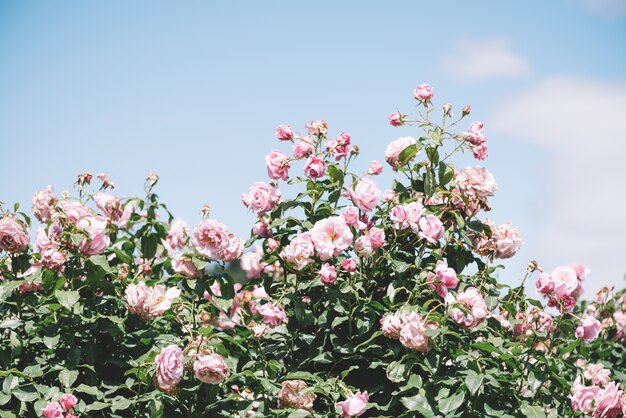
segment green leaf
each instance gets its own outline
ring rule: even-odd
[[[412,159],[416,156],[421,148],[421,144],[413,144],[410,145],[400,152],[397,163],[395,163],[399,166],[404,166]]]
[[[58,343],[60,339],[60,335],[55,335],[57,336],[49,337],[47,336],[43,337],[43,341],[45,346],[50,349],[53,349]]]
[[[447,164],[442,162],[439,163],[439,168],[438,172],[439,182],[441,186],[445,186],[446,185],[453,179],[454,175],[454,168],[451,164]]]
[[[531,405],[527,402],[524,401],[521,405],[521,411],[526,417],[531,418],[546,418],[546,415],[544,410],[540,407],[535,405]]]
[[[427,195],[431,196],[433,193],[435,184],[434,183],[434,175],[432,171],[428,170],[427,170],[424,175],[424,191]]]
[[[79,291],[71,291],[57,290],[55,292],[55,296],[61,305],[67,309],[71,311],[72,306],[76,304],[80,298]]]
[[[133,403],[130,399],[122,397],[118,397],[112,400],[111,408],[112,412],[114,412],[120,410],[124,410],[128,408]]]
[[[107,273],[109,274],[113,274],[113,273],[107,259],[104,255],[97,255],[89,257],[89,261],[93,264],[101,268]]]
[[[469,370],[465,378],[465,383],[469,391],[474,396],[478,390],[481,386],[484,379],[484,374],[479,374],[472,370]]]
[[[73,370],[63,369],[59,374],[59,380],[64,387],[67,388],[71,387],[76,380],[78,376],[78,372],[77,370]]]
[[[432,408],[425,397],[418,393],[414,396],[410,397],[405,397],[401,398],[401,402],[405,408],[409,411],[413,411],[418,412],[426,418],[434,418],[435,414],[432,409]]]
[[[389,380],[396,383],[401,382],[405,380],[404,375],[406,368],[404,364],[398,361],[394,361],[389,364],[386,371],[386,374]]]
[[[148,259],[152,259],[156,253],[157,246],[158,240],[157,236],[153,235],[144,236],[141,240],[141,250],[144,258]]]
[[[465,392],[461,392],[449,397],[445,398],[439,400],[438,404],[440,412],[444,414],[449,414],[457,410],[463,403],[465,396]]]
[[[85,409],[85,412],[92,411],[101,410],[109,407],[110,405],[107,403],[96,401],[98,402],[93,402],[88,405]]]

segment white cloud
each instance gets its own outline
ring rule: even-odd
[[[538,191],[536,201],[528,203],[542,209],[542,215],[535,226],[539,231],[539,241],[531,244],[536,257],[544,267],[549,269],[571,261],[579,261],[588,265],[592,272],[586,287],[591,293],[604,285],[626,286],[622,278],[626,272],[626,127],[623,122],[626,111],[626,83],[614,83],[575,78],[554,78],[542,82],[536,86],[505,101],[489,118],[491,130],[499,135],[528,140],[546,148],[550,156],[543,173],[546,182],[536,186]]]
[[[518,78],[528,76],[531,72],[531,68],[524,58],[518,55],[511,50],[510,42],[504,39],[476,40],[463,39],[456,42],[452,52],[443,58],[443,66],[446,72],[459,79],[467,81],[477,81],[501,78]]]

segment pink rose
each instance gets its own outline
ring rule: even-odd
[[[581,321],[581,325],[576,328],[576,337],[581,338],[587,341],[591,341],[596,339],[600,332],[602,328],[601,323],[594,316],[585,315]]]
[[[399,337],[400,343],[407,348],[411,350],[424,353],[430,351],[432,348],[432,340],[425,334],[426,328],[432,328],[432,326],[427,326],[420,316],[416,315],[414,318],[404,323],[400,332]]]
[[[310,135],[324,135],[327,133],[328,127],[327,123],[324,121],[312,120],[310,123],[305,125],[308,131],[309,136]]]
[[[425,102],[429,101],[432,99],[433,95],[433,91],[431,87],[427,84],[421,84],[416,87],[414,91],[415,98],[420,101]]]
[[[337,276],[335,267],[330,265],[329,263],[324,263],[321,268],[320,271],[321,280],[325,285],[329,286],[333,284],[336,280]]]
[[[268,175],[272,180],[276,180],[280,179],[287,180],[288,178],[288,173],[290,166],[290,162],[289,158],[278,150],[274,150],[267,154],[265,159],[267,168]]]
[[[345,157],[349,154],[350,150],[351,135],[342,131],[336,138],[329,140],[326,144],[326,150],[332,153],[336,160],[339,160]]]
[[[477,289],[473,287],[469,287],[463,291],[459,291],[453,303],[462,305],[468,313],[464,313],[461,309],[455,307],[449,312],[452,319],[462,326],[468,328],[475,327],[485,319],[489,314],[488,308],[482,296]]]
[[[324,176],[326,170],[326,166],[325,162],[321,159],[315,156],[310,156],[307,161],[304,168],[304,173],[308,178],[312,179],[316,179]]]
[[[465,133],[465,139],[473,145],[478,146],[483,144],[486,142],[486,138],[483,133],[483,123],[479,121],[471,123],[468,132]]]
[[[542,273],[537,277],[536,287],[538,292],[542,294],[548,294],[553,291],[555,287],[555,283],[550,274],[546,273]]]
[[[269,326],[270,328],[274,328],[284,323],[288,323],[288,318],[283,308],[269,303],[267,303],[258,307],[258,312],[263,318],[263,322]]]
[[[93,198],[95,202],[97,207],[107,216],[113,218],[117,213],[120,208],[120,204],[119,199],[112,195],[105,193],[98,193],[94,194]]]
[[[64,414],[64,410],[58,402],[48,402],[47,405],[42,411],[44,418],[63,418]]]
[[[351,226],[359,230],[365,229],[367,225],[360,220],[359,215],[358,208],[354,206],[349,206],[344,209],[344,211],[341,216],[342,216],[347,225]]]
[[[397,312],[395,314],[389,315],[384,316],[380,321],[381,326],[381,330],[384,336],[388,338],[398,340],[403,326],[405,322],[402,318],[404,317]]]
[[[79,248],[81,253],[87,255],[96,255],[101,253],[110,246],[110,240],[106,230],[107,224],[107,220],[100,216],[95,217],[89,216],[91,217],[84,217],[76,223],[77,228],[87,232],[88,237],[82,241]]]
[[[192,244],[198,253],[211,260],[222,260],[231,245],[231,237],[225,225],[217,221],[211,220],[205,220],[195,226],[192,236]]]
[[[173,392],[178,384],[182,379],[184,368],[184,355],[182,350],[176,345],[170,345],[162,350],[155,358],[155,362],[156,370],[154,378],[155,385],[164,392],[169,393]]]
[[[349,259],[346,259],[341,262],[341,269],[347,272],[352,272],[356,271],[357,267],[356,261],[352,258],[347,258]]]
[[[15,254],[20,253],[25,250],[28,245],[29,241],[28,228],[19,223],[12,217],[7,217],[0,219],[0,251],[4,251]]]
[[[266,266],[266,263],[261,263],[261,259],[263,256],[263,251],[259,245],[255,245],[253,251],[243,254],[241,258],[240,263],[242,270],[246,272],[246,277],[250,279],[256,278],[260,278],[263,271]]]
[[[173,257],[171,262],[172,268],[176,274],[180,274],[189,278],[196,278],[200,276],[200,274],[197,270],[192,260],[188,257],[184,256],[180,254],[178,254]]]
[[[303,137],[305,138],[299,139],[295,142],[293,156],[297,159],[301,159],[307,157],[314,151],[314,147],[309,137]]]
[[[393,202],[395,201],[397,196],[394,190],[389,189],[384,192],[383,193],[383,200],[386,202]]]
[[[483,160],[487,158],[488,156],[488,150],[486,144],[482,144],[478,145],[472,146],[472,152],[475,159],[479,160]]]
[[[593,413],[593,418],[617,418],[622,412],[624,405],[623,393],[615,382],[610,382],[604,389],[600,389],[595,397],[595,403]]]
[[[278,408],[285,408],[301,409],[311,411],[313,407],[313,403],[317,396],[312,392],[302,393],[309,387],[303,380],[288,380],[283,382],[282,383],[282,387],[278,395]]]
[[[290,125],[284,125],[282,124],[277,127],[276,132],[276,136],[278,140],[287,141],[292,139],[294,135],[294,134]]]
[[[378,175],[382,173],[383,167],[381,163],[375,160],[371,162],[369,167],[368,174],[374,175]]]
[[[167,237],[164,242],[164,245],[170,252],[177,249],[181,249],[185,246],[188,233],[188,228],[186,222],[180,219],[176,219],[170,226]]]
[[[578,377],[572,386],[571,405],[574,412],[584,412],[582,413],[590,412],[593,403],[597,395],[600,390],[600,388],[596,386],[585,386],[580,383],[580,378]]]
[[[270,187],[267,183],[261,182],[256,182],[251,185],[246,193],[242,195],[241,199],[245,206],[261,216],[267,212],[273,211],[280,199],[281,195],[280,190],[276,187]]]
[[[73,408],[78,403],[78,399],[72,394],[66,394],[62,395],[59,401],[60,405],[66,410],[69,410]]]
[[[403,119],[403,115],[399,112],[394,112],[388,116],[388,120],[390,124],[390,125],[398,127],[398,126],[402,126],[404,123]]]
[[[429,272],[427,278],[427,282],[430,288],[434,290],[440,297],[445,298],[448,293],[448,289],[454,289],[458,284],[458,280],[455,270],[447,266],[449,265],[445,261],[439,260],[436,265],[435,272]]]
[[[301,233],[300,231],[297,236],[290,241],[289,245],[285,246],[281,252],[281,257],[286,261],[295,265],[296,270],[301,270],[314,261],[310,258],[314,255],[314,246],[311,240],[311,232]]]
[[[176,288],[171,288],[167,289],[162,285],[157,285],[153,287],[149,287],[142,281],[137,284],[129,284],[125,291],[125,298],[127,302],[129,312],[137,315],[143,320],[151,320],[159,316],[163,315],[166,311],[170,309],[173,302],[181,293],[180,289]]]
[[[369,398],[367,391],[362,392],[358,391],[353,395],[347,398],[346,400],[336,403],[336,406],[341,409],[341,416],[345,418],[350,418],[362,415],[366,411]]]
[[[592,384],[598,386],[603,387],[610,382],[610,374],[612,373],[601,364],[588,364],[584,372],[584,377],[592,382]]]
[[[272,236],[272,232],[267,223],[265,220],[261,219],[260,221],[255,223],[252,228],[252,232],[256,235],[261,238],[268,238]]]
[[[229,237],[230,241],[228,246],[225,250],[223,255],[221,259],[224,261],[232,261],[240,258],[243,252],[244,247],[244,243],[242,239],[238,237],[231,233],[230,232]]]
[[[398,170],[400,164],[399,159],[400,154],[408,147],[417,143],[416,139],[412,137],[401,137],[391,142],[388,146],[385,152],[385,159],[395,172]],[[411,160],[414,158],[412,156]]]
[[[497,185],[494,177],[487,169],[479,166],[474,167],[467,167],[459,171],[456,175],[456,183],[461,193],[469,197],[485,198],[493,195],[497,189]]]
[[[398,205],[392,208],[390,215],[390,219],[394,224],[394,228],[402,230],[409,228],[417,232],[419,229],[419,223],[424,212],[424,206],[419,202],[411,202],[402,205]]]
[[[343,218],[339,216],[334,216],[316,222],[311,232],[311,240],[318,255],[323,262],[340,254],[349,248],[352,242],[353,235]]]
[[[358,181],[354,189],[347,189],[348,195],[358,208],[365,212],[369,212],[375,208],[379,201],[380,191],[372,180],[368,177],[364,177]]]
[[[51,249],[43,251],[41,260],[44,265],[48,268],[54,271],[63,271],[65,262],[67,258],[67,254],[61,251],[58,251]]]
[[[57,201],[54,195],[52,186],[48,185],[45,190],[36,192],[32,199],[32,211],[34,215],[39,221],[44,223],[50,220],[54,211],[54,207]]]
[[[495,257],[501,259],[511,258],[518,252],[524,242],[520,237],[518,228],[513,226],[510,221],[509,223],[499,225],[492,229],[492,235],[491,240],[493,241],[495,248]]]
[[[218,384],[223,382],[227,378],[229,370],[221,355],[217,354],[212,354],[210,355],[199,355],[194,362],[193,368],[195,376],[202,382],[210,384]]]
[[[364,235],[357,238],[355,242],[354,247],[355,252],[358,257],[368,257],[372,255],[374,251],[371,241],[370,237],[368,235]]]
[[[370,239],[372,248],[377,249],[383,247],[386,243],[384,230],[380,228],[376,227],[371,227],[367,233]]]
[[[418,235],[422,238],[426,240],[430,243],[434,243],[443,237],[445,231],[444,230],[442,222],[434,215],[426,215],[419,220],[419,231]]]
[[[92,216],[92,213],[79,202],[70,202],[64,201],[59,204],[61,210],[65,215],[69,221],[75,224],[82,218]]]

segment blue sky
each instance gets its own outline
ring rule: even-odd
[[[561,1],[420,3],[407,1],[383,2],[167,2],[163,1],[107,2],[1,2],[0,11],[0,201],[29,204],[33,193],[51,183],[57,192],[70,188],[78,172],[107,173],[115,182],[117,195],[141,194],[145,175],[152,170],[160,175],[159,193],[174,213],[194,225],[202,205],[211,204],[213,216],[244,237],[254,217],[240,204],[240,195],[254,181],[265,181],[264,154],[279,146],[273,135],[277,124],[286,122],[301,130],[310,119],[327,119],[331,132],[349,131],[362,151],[357,164],[363,170],[373,158],[380,160],[389,141],[416,131],[389,127],[385,117],[394,110],[409,112],[413,109],[412,88],[424,82],[434,85],[436,103],[451,102],[456,110],[469,103],[473,106],[470,120],[484,120],[491,155],[484,164],[494,173],[500,187],[489,216],[498,223],[511,220],[520,227],[526,245],[501,277],[511,284],[519,280],[529,259],[537,259],[546,270],[571,261],[582,261],[593,269],[586,286],[591,292],[604,284],[619,284],[625,271],[626,199],[622,182],[626,177],[626,133],[620,124],[626,111],[626,2],[622,0],[565,0]],[[389,172],[378,180],[383,189],[391,178]],[[475,164],[468,157],[460,163]]]

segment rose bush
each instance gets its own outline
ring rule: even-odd
[[[88,417],[321,416],[436,417],[484,416],[505,417],[621,416],[625,411],[626,293],[605,288],[591,301],[581,300],[586,269],[581,265],[560,266],[548,273],[532,261],[519,285],[512,287],[496,281],[497,259],[514,257],[523,243],[518,229],[510,223],[497,224],[485,216],[497,187],[495,178],[484,166],[454,167],[452,157],[465,150],[481,161],[487,157],[486,127],[479,121],[465,123],[471,107],[465,105],[456,119],[449,104],[436,108],[434,90],[425,83],[413,90],[417,106],[413,115],[396,112],[387,117],[391,126],[407,132],[389,144],[383,156],[388,168],[374,160],[363,174],[352,171],[359,150],[347,132],[332,133],[326,121],[312,120],[303,135],[285,124],[276,129],[277,147],[265,156],[268,177],[252,184],[242,195],[242,204],[258,216],[246,243],[204,209],[193,229],[173,217],[154,192],[159,176],[149,174],[143,198],[121,198],[110,194],[114,184],[106,175],[80,174],[74,199],[66,191],[57,196],[50,186],[34,195],[32,213],[42,223],[29,247],[30,218],[16,206],[0,214],[0,313],[1,416]],[[397,174],[391,186],[381,190],[374,177],[387,168]],[[526,286],[535,275],[539,300],[528,296]],[[294,199],[282,198],[281,188],[299,188]]]

